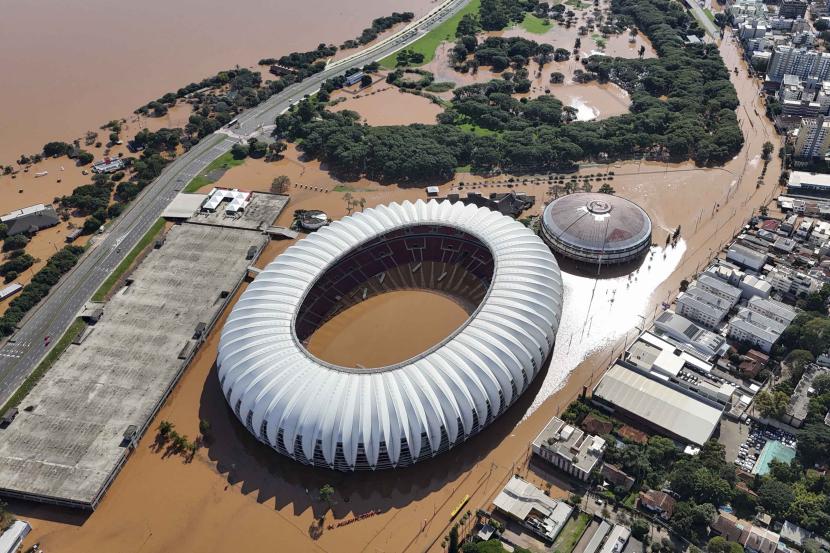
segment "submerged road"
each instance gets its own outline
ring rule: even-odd
[[[94,293],[147,232],[178,192],[214,160],[231,149],[239,139],[220,130],[204,139],[165,168],[161,175],[149,185],[119,218],[109,224],[108,230],[84,256],[72,271],[63,277],[48,296],[22,324],[20,328],[0,350],[0,406],[4,405],[68,328]],[[330,63],[324,71],[291,86],[257,106],[240,114],[232,135],[242,136],[251,135],[272,124],[277,116],[306,95],[315,93],[324,81],[351,68],[359,68],[373,61],[379,60],[407,46],[454,15],[467,4],[470,0],[447,0],[420,19],[378,43],[338,61]],[[52,340],[46,343],[46,336]]]

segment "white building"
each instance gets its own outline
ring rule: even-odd
[[[742,279],[739,286],[742,292],[742,297],[746,299],[754,297],[768,298],[772,289],[770,282],[752,275],[745,275]]]
[[[767,77],[774,82],[782,82],[784,75],[794,75],[803,80],[810,80],[825,81],[830,75],[830,54],[811,49],[788,46],[778,46],[773,51],[767,70]]]
[[[776,300],[759,298],[751,298],[746,306],[751,310],[783,324],[787,325],[791,324],[797,314],[796,310],[792,307]]]
[[[768,256],[764,253],[759,252],[741,244],[732,244],[727,251],[727,259],[737,264],[742,267],[758,272],[763,268],[767,261]]]
[[[716,328],[722,321],[734,304],[726,299],[705,290],[694,282],[687,290],[678,296],[676,302],[676,310],[678,314],[691,320],[710,328]]]
[[[787,325],[746,308],[742,308],[735,317],[730,320],[728,328],[728,336],[734,340],[750,344],[768,354],[773,346],[787,326]]]
[[[776,292],[794,297],[802,297],[821,289],[821,283],[807,274],[785,266],[777,266],[772,269],[767,276],[768,281]]]
[[[588,434],[554,416],[532,443],[533,452],[565,472],[583,481],[587,481],[591,473],[599,464],[605,449],[605,442],[602,438]]]
[[[548,542],[554,541],[569,519],[573,511],[572,507],[565,503],[551,498],[532,484],[514,475],[508,482],[493,502],[495,508],[519,522],[525,527]]]
[[[729,284],[706,273],[702,273],[695,282],[695,286],[720,298],[729,302],[731,307],[738,303],[742,294],[739,288]]]
[[[7,529],[0,536],[0,553],[15,553],[19,551],[24,539],[31,532],[31,526],[25,521],[17,520]]]
[[[656,330],[678,343],[688,345],[708,359],[716,355],[721,354],[726,346],[725,339],[720,335],[704,329],[696,325],[691,321],[671,311],[667,310],[657,317],[654,323]]]

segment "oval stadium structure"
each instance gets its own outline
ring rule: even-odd
[[[486,208],[457,204],[418,201],[381,206],[348,216],[299,241],[269,265],[254,279],[233,309],[222,331],[217,362],[221,388],[234,413],[256,438],[301,463],[344,471],[401,467],[435,456],[468,439],[497,418],[526,390],[549,356],[560,319],[563,287],[557,262],[545,244],[521,223]],[[431,289],[450,295],[469,305],[470,317],[447,338],[426,351],[395,365],[371,368],[335,366],[316,358],[304,345],[317,328],[337,314],[371,296],[398,289]]]
[[[643,257],[651,246],[652,223],[643,209],[631,201],[610,194],[598,193],[577,193],[556,198],[544,209],[540,231],[541,236],[554,252],[576,261],[596,265],[607,265],[627,263]]]

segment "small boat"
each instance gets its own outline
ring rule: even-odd
[[[48,175],[48,171],[43,171],[41,172],[35,173],[35,178],[43,177],[44,176]]]

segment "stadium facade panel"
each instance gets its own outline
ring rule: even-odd
[[[437,201],[382,205],[350,216],[321,229],[289,248],[258,275],[232,310],[222,332],[217,363],[222,390],[233,412],[256,438],[299,462],[344,471],[401,467],[437,455],[475,435],[513,404],[540,372],[552,349],[561,314],[563,288],[558,266],[548,247],[522,224],[489,209]],[[385,367],[343,367],[317,359],[304,345],[315,330],[338,313],[372,295],[405,288],[439,289],[468,303],[470,315],[466,322],[440,343],[410,359]]]

